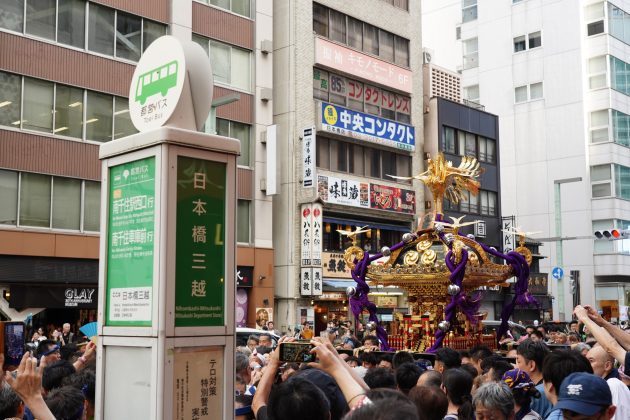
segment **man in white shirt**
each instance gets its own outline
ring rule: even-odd
[[[611,392],[613,404],[617,407],[615,415],[612,419],[630,419],[630,392],[625,384],[615,377],[614,362],[614,358],[608,354],[604,348],[597,344],[587,353],[587,357],[593,369],[594,374],[606,380]]]

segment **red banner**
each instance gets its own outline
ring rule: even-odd
[[[370,183],[370,208],[402,213],[411,214],[415,214],[415,191],[403,189]]]

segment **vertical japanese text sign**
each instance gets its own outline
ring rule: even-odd
[[[303,165],[303,172],[302,176],[303,180],[303,187],[308,188],[316,186],[316,163],[315,158],[316,144],[315,127],[309,127],[304,129],[303,128],[302,139],[303,151],[302,155]]]
[[[313,284],[312,280],[313,268],[311,267],[301,267],[300,290],[301,296],[310,296],[312,293],[312,288]]]
[[[226,165],[223,163],[179,156],[177,166],[176,264],[175,289],[175,327],[222,326],[225,321],[225,289],[224,284],[225,272],[225,249]]]
[[[317,296],[321,296],[323,292],[322,287],[323,286],[322,279],[323,281],[322,274],[322,267],[313,267],[312,272],[312,295]]]
[[[312,239],[311,243],[312,251],[311,253],[312,263],[313,266],[321,266],[322,262],[322,239],[323,211],[323,206],[319,203],[312,203]]]
[[[311,204],[303,204],[301,207],[301,222],[301,266],[310,266],[312,263],[312,245],[311,247],[312,240],[313,212]]]
[[[151,157],[109,168],[109,188],[107,245],[106,298],[106,325],[121,326],[151,326],[152,314],[152,296],[154,260],[155,198],[155,157]]]

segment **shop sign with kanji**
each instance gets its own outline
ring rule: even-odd
[[[226,200],[226,164],[224,163],[179,156],[177,168],[176,260],[175,327],[208,326],[222,326],[225,321],[225,222]]]
[[[322,130],[343,136],[350,137],[369,142],[408,151],[415,151],[415,128],[410,125],[345,108],[341,106],[322,102],[320,105],[320,110],[319,123],[321,123]]]
[[[343,253],[324,252],[322,253],[323,259],[322,257],[323,277],[326,278],[352,278],[351,272],[345,261]]]
[[[109,193],[107,239],[107,310],[106,325],[129,326],[150,326],[152,317],[152,294],[155,244],[154,240],[155,226],[155,157],[150,157],[140,160],[126,163],[109,168]]]
[[[302,183],[303,187],[312,187],[315,185],[316,165],[316,159],[315,155],[316,149],[316,143],[315,129],[312,127],[308,127],[303,130],[302,135],[302,143],[303,147],[302,154],[302,165],[303,169],[302,178]]]

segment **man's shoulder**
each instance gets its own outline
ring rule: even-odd
[[[561,410],[559,409],[555,409],[551,411],[545,419],[546,420],[563,420],[563,415]]]

